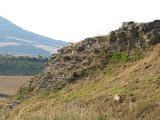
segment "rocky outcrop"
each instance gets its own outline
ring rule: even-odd
[[[132,50],[136,48],[143,48],[147,47],[151,45],[153,45],[160,42],[160,20],[155,20],[155,21],[147,23],[142,23],[128,22],[124,22],[122,26],[118,30],[110,32],[109,44],[109,48],[114,52],[123,52],[130,53],[131,51]]]
[[[78,43],[74,44],[70,45],[72,46],[63,47],[62,49],[58,50],[57,54],[53,54],[50,58],[49,62],[46,64],[46,68],[43,73],[40,74],[36,76],[29,82],[27,86],[31,85],[30,88],[33,88],[35,93],[40,93],[38,92],[44,89],[50,90],[54,89],[58,89],[60,88],[68,82],[72,82],[84,75],[87,70],[87,67],[96,59],[98,55],[102,52],[104,53],[107,41],[108,38],[104,36],[102,37],[100,37],[88,38]]]
[[[71,46],[64,47],[57,52],[57,53],[52,55],[50,58],[49,62],[46,64],[46,68],[43,73],[40,74],[31,79],[31,81],[25,85],[24,84],[24,89],[26,86],[28,91],[34,91],[34,93],[38,93],[43,89],[47,90],[58,89],[62,88],[67,82],[73,82],[78,79],[85,75],[88,70],[88,68],[91,64],[95,62],[98,57],[100,56],[105,58],[105,60],[102,60],[101,63],[106,62],[106,58],[110,55],[107,56],[106,54],[114,52],[125,52],[129,54],[133,50],[137,48],[144,48],[157,43],[160,42],[160,20],[158,20],[151,22],[147,23],[143,23],[127,22],[123,23],[122,27],[115,31],[113,31],[107,36],[88,38],[78,43],[70,45]],[[98,61],[97,63],[94,64],[98,64]]]

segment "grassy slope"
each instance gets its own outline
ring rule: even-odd
[[[160,44],[152,47],[145,50],[144,57],[138,55],[134,57],[139,60],[132,60],[128,62],[118,63],[117,62],[111,63],[108,66],[105,70],[96,70],[89,74],[88,77],[84,77],[83,80],[80,80],[75,83],[66,85],[63,89],[59,91],[50,92],[45,92],[40,95],[32,97],[32,98],[24,102],[15,109],[10,113],[4,116],[6,119],[17,120],[33,120],[33,118],[39,120],[46,120],[50,119],[57,120],[106,120],[133,120],[156,119],[160,119],[160,86],[159,88],[160,80]],[[116,94],[120,94],[123,98],[122,103],[117,102],[113,99]]]

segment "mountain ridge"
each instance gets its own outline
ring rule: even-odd
[[[33,33],[23,29],[18,26],[13,24],[13,23],[6,19],[2,17],[0,17],[0,27],[1,25],[0,32],[0,45],[1,49],[3,46],[3,51],[0,52],[2,54],[9,53],[9,54],[22,55],[21,53],[23,53],[23,48],[22,51],[16,50],[16,47],[23,45],[26,45],[34,47],[35,50],[36,48],[38,52],[39,51],[43,53],[42,56],[44,55],[48,56],[56,52],[57,50],[58,49],[66,45],[70,45],[68,44],[70,43],[59,40],[56,40],[46,37],[43,36],[38,34]],[[15,47],[14,51],[4,50],[6,46],[10,46],[15,46]],[[40,53],[33,54],[35,53],[29,52],[28,55],[37,55]],[[24,51],[27,53],[27,50]],[[19,54],[18,53],[18,52],[22,52]],[[9,44],[7,45],[7,41]],[[26,47],[27,49],[27,46]],[[29,48],[28,49],[29,51]],[[14,52],[15,51],[17,52]]]

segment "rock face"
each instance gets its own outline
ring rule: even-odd
[[[155,21],[147,23],[142,23],[128,22],[124,22],[122,26],[118,30],[110,32],[109,44],[109,48],[114,52],[123,52],[130,53],[130,51],[136,48],[149,47],[147,46],[153,45],[160,42],[160,20],[155,20]]]
[[[81,42],[74,44],[70,46],[64,47],[57,52],[57,54],[53,54],[50,58],[49,62],[46,64],[46,68],[43,73],[40,74],[34,77],[33,80],[31,80],[29,84],[34,86],[34,91],[38,92],[44,89],[51,90],[51,89],[60,88],[67,82],[72,82],[74,81],[85,74],[87,70],[87,68],[93,61],[95,57],[96,59],[100,52],[103,52],[104,54],[105,48],[105,43],[107,43],[108,38],[104,37],[100,37],[88,38],[86,39]]]
[[[143,23],[127,22],[123,23],[122,27],[115,31],[112,31],[109,36],[105,36],[90,38],[88,38],[78,43],[70,45],[71,46],[64,47],[57,52],[57,53],[52,55],[49,61],[46,65],[46,68],[43,73],[40,74],[34,77],[26,86],[29,86],[27,90],[31,90],[33,89],[35,93],[40,93],[38,92],[44,89],[45,89],[49,90],[62,88],[66,83],[67,82],[73,82],[78,79],[82,77],[86,76],[88,69],[93,63],[96,64],[106,62],[106,59],[109,56],[108,53],[117,52],[125,52],[129,54],[131,51],[137,48],[144,48],[157,43],[160,42],[160,20],[158,20],[148,23]],[[98,62],[97,61],[97,60],[100,56],[102,61]],[[104,65],[100,65],[104,67],[106,66]],[[105,59],[102,59],[103,56]]]

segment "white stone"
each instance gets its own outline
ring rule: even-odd
[[[121,98],[120,95],[119,96],[118,94],[114,96],[114,98],[116,101],[120,101]]]

